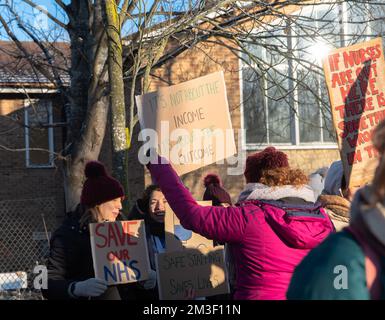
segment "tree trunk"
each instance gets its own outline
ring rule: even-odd
[[[107,89],[108,81],[108,73],[106,69],[107,45],[103,24],[100,0],[91,7],[86,5],[82,6],[82,2],[76,2],[74,9],[78,14],[75,21],[70,21],[69,33],[71,38],[71,56],[72,67],[70,95],[71,97],[70,110],[67,114],[70,127],[68,136],[69,150],[69,156],[65,168],[65,178],[66,206],[67,212],[73,210],[79,202],[84,179],[84,172],[85,164],[89,161],[98,159],[105,134],[109,105]]]
[[[108,41],[108,67],[110,94],[111,118],[112,122],[113,162],[113,174],[123,185],[127,195],[128,185],[127,172],[128,168],[127,157],[127,151],[126,118],[123,74],[122,61],[122,49],[120,23],[115,0],[104,0],[107,37]],[[123,204],[123,210],[128,213],[127,197]]]

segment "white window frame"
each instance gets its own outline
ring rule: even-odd
[[[242,150],[260,150],[272,144],[279,149],[290,150],[300,150],[323,149],[327,150],[328,149],[337,150],[338,146],[337,142],[323,142],[323,135],[321,130],[321,135],[320,140],[322,141],[300,143],[299,138],[299,122],[298,113],[295,111],[293,120],[295,120],[291,122],[291,138],[290,136],[291,143],[246,143],[246,131],[242,130]],[[243,72],[244,64],[240,58],[239,61],[240,105],[241,128],[244,129],[244,115],[243,82]],[[298,102],[295,98],[293,108],[298,112]],[[342,27],[347,28],[345,16],[342,20]],[[313,9],[309,7],[310,8],[301,9],[302,12],[307,12]],[[344,5],[343,9],[345,9],[345,3],[342,4]],[[280,21],[276,21],[277,25]],[[296,90],[293,94],[297,94]],[[322,123],[322,117],[320,117],[321,121]],[[266,99],[266,95],[264,98]]]
[[[49,158],[49,162],[45,164],[34,164],[30,162],[30,149],[29,118],[29,114],[28,107],[33,103],[42,103],[40,102],[46,103],[46,107],[48,112],[48,124],[51,125],[53,124],[53,115],[52,100],[48,99],[24,99],[23,104],[24,102],[24,114],[25,136],[25,145],[26,167],[29,168],[54,168],[54,142],[53,127],[51,126],[47,127],[48,136]]]

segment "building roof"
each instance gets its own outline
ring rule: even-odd
[[[23,51],[18,48],[14,42],[8,41],[0,41],[0,87],[16,87],[53,88],[58,87],[54,74],[56,73],[64,86],[69,85],[70,79],[69,75],[70,55],[70,47],[69,43],[60,42],[56,43],[43,43],[52,58],[52,67],[48,62],[44,55],[43,51],[33,42],[20,42],[25,50]]]

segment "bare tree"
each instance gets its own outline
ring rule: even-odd
[[[257,107],[248,109],[246,127],[257,139],[251,142],[280,142],[291,129],[291,124],[296,116],[302,119],[300,131],[306,136],[307,131],[315,125],[328,132],[334,131],[327,124],[330,119],[327,96],[324,90],[321,65],[315,59],[314,50],[321,50],[320,45],[332,47],[344,46],[384,32],[381,21],[385,16],[383,1],[355,0],[348,1],[336,0],[318,1],[296,0],[237,1],[233,0],[207,1],[201,0],[177,1],[155,0],[150,2],[142,0],[91,0],[85,1],[73,0],[66,4],[60,0],[55,0],[59,14],[47,11],[30,0],[19,0],[46,16],[51,23],[66,36],[70,45],[69,62],[58,65],[55,61],[60,57],[65,60],[66,56],[55,43],[51,33],[42,32],[29,24],[16,10],[11,0],[5,0],[4,10],[0,13],[0,22],[9,39],[14,43],[16,50],[11,53],[24,59],[36,75],[45,77],[60,91],[65,111],[68,134],[66,144],[62,155],[65,159],[65,177],[67,208],[71,210],[78,201],[83,179],[83,171],[86,161],[98,158],[104,136],[109,113],[111,113],[114,151],[114,171],[128,189],[125,172],[127,168],[126,151],[130,144],[137,121],[134,99],[135,94],[147,92],[154,70],[165,65],[186,51],[205,43],[226,47],[243,62],[244,102]],[[15,24],[35,45],[38,54],[32,55],[26,46],[11,29]],[[129,85],[130,106],[124,107],[123,78]],[[267,120],[267,112],[282,123],[275,126]],[[318,107],[319,118],[314,118],[314,111],[309,107],[315,103]],[[263,130],[252,131],[253,121],[261,124]],[[288,105],[287,111],[282,111],[281,104]],[[342,17],[348,17],[346,21],[341,21]]]

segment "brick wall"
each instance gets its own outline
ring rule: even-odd
[[[2,182],[0,186],[0,200],[20,200],[40,198],[53,198],[56,204],[56,211],[51,213],[57,217],[62,217],[64,213],[64,201],[63,182],[60,161],[55,161],[55,168],[27,168],[25,151],[13,152],[0,150],[0,181]],[[20,120],[22,124],[24,120],[23,99],[19,97],[9,96],[2,96],[0,99],[0,144],[4,145],[12,149],[25,149],[24,127],[17,124],[9,118]],[[54,143],[55,151],[60,151],[62,148],[62,128],[58,127],[53,129],[54,133]],[[61,122],[61,114],[60,107],[56,101],[53,101],[53,108],[54,122]]]

